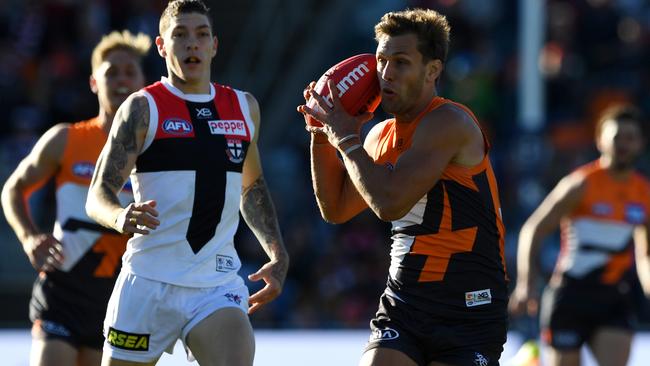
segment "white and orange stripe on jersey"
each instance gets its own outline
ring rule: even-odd
[[[108,136],[96,118],[72,124],[68,129],[67,140],[60,166],[55,178],[56,188],[56,218],[53,234],[63,245],[65,261],[59,269],[63,271],[68,271],[91,249],[102,254],[102,259],[94,273],[95,277],[114,277],[116,268],[125,249],[127,237],[105,228],[96,223],[86,215],[85,204],[96,161]],[[132,201],[132,195],[129,188],[119,194],[120,202],[125,205]]]
[[[614,284],[621,280],[623,276],[633,266],[633,231],[635,226],[647,223],[650,206],[650,183],[635,171],[627,180],[617,182],[597,160],[577,169],[572,174],[580,176],[584,181],[584,194],[578,206],[562,221],[561,228],[562,245],[556,268],[556,275],[567,276],[573,279],[590,280],[604,284]]]

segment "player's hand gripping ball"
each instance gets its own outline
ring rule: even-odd
[[[332,106],[332,100],[327,83],[331,79],[336,86],[337,94],[345,110],[352,115],[360,115],[366,112],[373,112],[378,106],[381,100],[380,88],[376,72],[376,59],[374,54],[361,54],[351,57],[340,62],[330,68],[320,77],[315,86],[315,90],[319,95],[324,96],[328,105]],[[305,115],[306,121],[309,126],[322,127],[321,123],[310,116]],[[314,98],[310,98],[306,105],[311,108],[320,109]]]

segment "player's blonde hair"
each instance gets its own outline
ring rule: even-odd
[[[375,26],[375,39],[379,42],[384,36],[398,36],[406,34],[416,34],[418,41],[418,50],[423,56],[424,62],[437,59],[444,63],[446,61],[449,47],[451,28],[445,16],[431,9],[427,9],[415,8],[402,11],[386,13]]]
[[[596,139],[600,138],[603,129],[603,125],[607,122],[611,120],[618,122],[628,122],[636,124],[639,128],[643,135],[645,131],[640,110],[636,107],[630,104],[614,104],[602,111],[596,123],[595,134]]]
[[[150,37],[143,33],[133,34],[127,30],[120,31],[114,31],[102,37],[101,41],[97,44],[93,50],[91,58],[92,72],[94,73],[99,66],[110,52],[117,49],[121,49],[126,50],[132,53],[137,57],[139,61],[146,55],[150,48],[152,42]]]

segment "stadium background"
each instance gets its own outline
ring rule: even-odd
[[[261,103],[262,123],[260,146],[266,177],[272,191],[292,263],[282,296],[251,318],[256,328],[285,329],[365,329],[385,284],[389,258],[389,225],[366,213],[343,225],[328,225],[321,220],[313,197],[309,174],[308,137],[295,107],[302,102],[302,88],[337,61],[357,53],[374,52],[373,26],[384,12],[414,6],[430,7],[447,15],[453,28],[450,55],[440,87],[441,95],[469,105],[486,128],[494,146],[491,154],[499,182],[507,231],[506,250],[508,270],[512,277],[519,226],[561,176],[597,155],[592,143],[594,116],[610,102],[633,101],[650,116],[650,4],[643,0],[597,0],[545,1],[541,45],[536,60],[543,85],[538,126],[532,128],[522,121],[521,57],[520,46],[530,41],[520,38],[525,23],[521,21],[522,6],[531,1],[503,0],[241,0],[232,2],[206,1],[212,9],[215,30],[220,39],[218,55],[213,63],[213,80],[252,92]],[[0,109],[5,114],[0,126],[0,182],[4,182],[38,137],[56,122],[81,120],[95,115],[98,101],[89,90],[90,53],[101,35],[117,28],[157,35],[158,19],[166,1],[89,0],[7,0],[0,2]],[[28,328],[27,305],[35,274],[3,215],[0,219],[0,328]],[[237,248],[244,262],[243,275],[253,272],[267,259],[252,235],[243,224],[237,235]],[[51,186],[33,196],[33,214],[44,227],[50,227],[53,215],[53,191]],[[145,61],[146,80],[153,83],[166,73],[163,60],[153,49]],[[551,271],[559,245],[557,236],[549,239],[540,259],[546,275]],[[643,330],[650,326],[648,307],[639,293],[639,313]],[[531,332],[531,322],[513,319],[512,330]],[[646,151],[638,166],[645,173],[650,172],[650,160]],[[376,121],[387,117],[378,111]]]

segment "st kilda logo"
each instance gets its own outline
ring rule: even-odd
[[[227,144],[226,153],[229,159],[232,163],[237,164],[241,163],[244,159],[244,151],[242,143],[242,140],[238,139],[227,139],[226,144]]]

